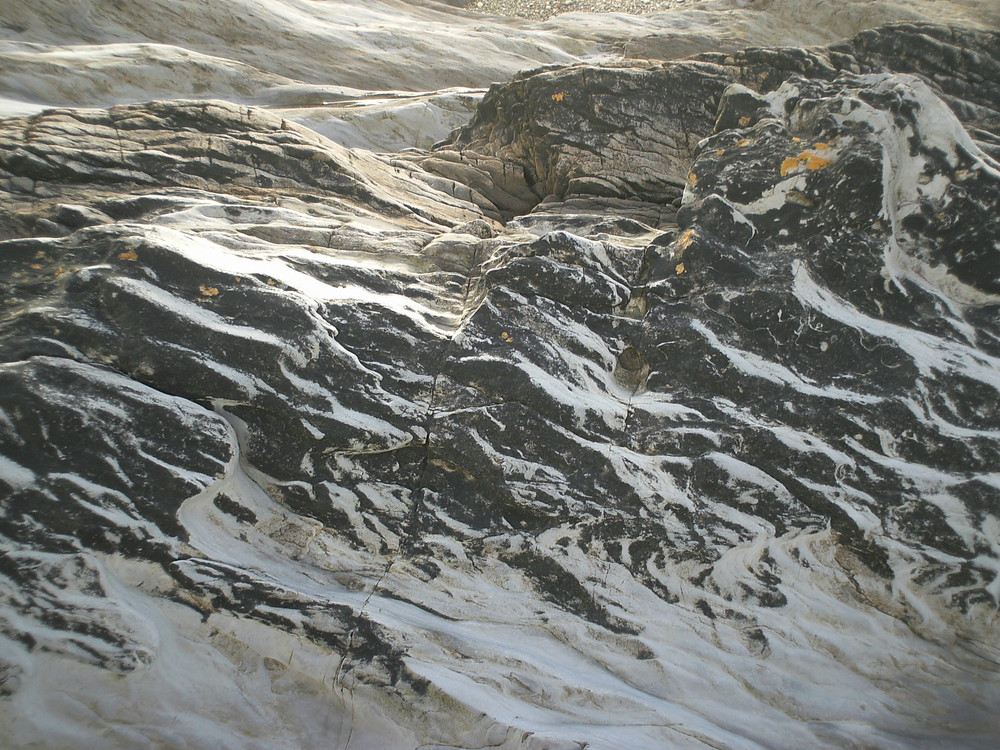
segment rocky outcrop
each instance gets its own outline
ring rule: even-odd
[[[761,93],[773,91],[795,76],[831,82],[843,74],[903,73],[917,76],[950,106],[980,147],[995,156],[1000,130],[1000,102],[993,87],[985,84],[996,61],[1000,36],[995,32],[950,29],[926,24],[902,24],[860,34],[849,41],[823,48],[750,48],[732,54],[706,53],[689,62],[621,62],[615,65],[555,67],[521,74],[513,82],[492,87],[473,120],[437,147],[434,155],[417,159],[429,171],[449,175],[476,187],[487,202],[479,201],[484,210],[509,218],[525,213],[531,205],[550,196],[597,195],[668,204],[680,197],[697,144],[716,129],[742,127],[738,120],[716,122],[721,98],[728,85],[735,83]],[[477,184],[484,181],[482,164],[491,159],[504,163],[502,190]]]
[[[546,68],[491,90],[471,125],[434,152],[381,156],[346,149],[263,111],[224,103],[158,102],[99,110],[61,110],[0,122],[3,315],[0,319],[0,454],[5,720],[15,745],[131,747],[141,745],[404,747],[982,747],[994,742],[1000,435],[1000,286],[999,167],[987,152],[995,92],[971,70],[949,76],[914,44],[905,58],[891,52],[917,33],[996,66],[995,35],[899,26],[825,50],[760,49],[676,63]]]

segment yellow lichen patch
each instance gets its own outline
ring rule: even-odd
[[[30,268],[37,270],[44,268],[44,265],[39,263],[34,263],[30,264]]]
[[[746,147],[752,143],[752,139],[748,138],[742,138],[737,141],[736,144],[739,147]]]
[[[961,181],[969,177],[971,173],[971,171],[967,169],[959,169],[954,172],[954,179],[957,181]]]
[[[819,150],[826,150],[829,146],[829,144],[825,142],[818,142],[814,144],[813,148]]]
[[[271,279],[267,279],[266,284],[270,286],[275,286],[277,282],[275,280]]]
[[[242,281],[242,277],[238,276],[234,276],[234,281],[238,283]]]
[[[64,267],[58,267],[54,273],[55,276],[59,276],[65,272],[65,271]]]
[[[783,162],[780,168],[780,173],[782,177],[786,176],[789,171],[796,169],[799,165],[799,159],[796,157],[788,157]]]
[[[215,287],[208,286],[204,285],[199,285],[199,289],[200,293],[204,296],[216,296],[219,294],[219,290]]]
[[[697,174],[693,171],[688,174],[687,181],[693,186],[697,186]]]
[[[678,275],[684,274],[686,271],[685,265],[682,263],[678,263],[675,267],[675,273]]]
[[[514,341],[513,337],[507,331],[503,331],[500,335],[501,339],[506,342],[510,343]]]
[[[139,258],[134,250],[128,250],[118,254],[118,258],[124,260],[131,261],[135,261]]]
[[[802,139],[799,137],[793,137],[792,140],[794,142],[801,142]]]
[[[566,92],[556,92],[551,95],[551,99],[555,101],[560,102],[564,100],[566,96]]]
[[[726,151],[725,149],[716,149],[714,153],[719,156],[723,155],[727,152]]]
[[[687,229],[680,237],[677,242],[679,249],[684,250],[688,248],[694,240],[696,233],[694,229]]]
[[[738,121],[739,125],[742,127],[748,126],[751,121],[751,116],[741,116]]]

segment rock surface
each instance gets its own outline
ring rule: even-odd
[[[824,48],[770,47],[709,53],[681,62],[574,63],[527,72],[488,91],[471,122],[433,150],[378,154],[341,145],[273,111],[231,102],[176,99],[86,109],[62,108],[0,121],[0,546],[0,719],[11,747],[662,748],[986,748],[1000,742],[997,613],[1000,596],[1000,186],[996,32],[908,23],[874,29]]]
[[[986,29],[1000,28],[1000,7],[992,0],[742,0],[651,0],[650,4],[618,4],[616,13],[595,13],[597,0],[575,0],[546,22],[486,15],[460,0],[445,4],[429,0],[237,0],[223,4],[194,0],[35,0],[0,5],[0,115],[30,115],[46,107],[100,107],[157,99],[216,98],[272,109],[280,116],[315,129],[342,144],[392,152],[408,147],[426,148],[463,123],[474,102],[491,83],[508,80],[521,70],[552,64],[630,58],[670,60],[708,51],[736,51],[748,45],[828,44],[887,23],[928,21]],[[504,13],[528,9],[532,0],[503,0],[504,8],[484,5],[482,11]]]

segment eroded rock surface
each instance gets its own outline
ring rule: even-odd
[[[508,84],[493,86],[470,124],[456,132],[429,157],[416,157],[428,171],[455,177],[477,188],[489,202],[479,204],[486,210],[510,217],[524,213],[526,208],[550,196],[592,195],[636,199],[662,205],[680,197],[697,144],[714,130],[744,127],[739,118],[753,118],[752,100],[735,118],[718,121],[720,101],[729,84],[740,84],[755,92],[768,93],[795,76],[830,82],[843,74],[901,73],[916,76],[948,104],[980,148],[995,156],[1000,130],[1000,100],[994,87],[985,85],[996,65],[998,36],[995,32],[952,29],[924,24],[901,24],[868,32],[827,48],[750,48],[732,54],[704,53],[693,60],[674,62],[623,61],[616,64],[560,66],[524,73]],[[482,173],[493,174],[492,159],[503,162],[503,179],[481,188]]]
[[[593,748],[801,747],[980,748],[996,743],[1000,399],[1000,165],[990,156],[997,92],[982,71],[999,64],[995,34],[910,26],[878,30],[826,50],[758,49],[676,63],[546,68],[491,90],[470,126],[433,152],[380,156],[344,148],[268,112],[221,102],[157,102],[94,110],[58,110],[0,122],[1,278],[0,387],[3,577],[1,684],[8,735],[16,746],[426,747]],[[942,63],[959,49],[967,68]]]

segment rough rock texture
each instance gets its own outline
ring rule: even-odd
[[[924,24],[902,24],[862,33],[851,40],[826,48],[751,48],[732,54],[706,53],[691,61],[660,63],[646,61],[548,68],[519,75],[512,83],[493,86],[470,124],[451,135],[430,158],[415,157],[427,170],[453,176],[457,173],[456,161],[478,172],[490,158],[503,161],[506,180],[479,191],[492,202],[481,205],[493,214],[510,217],[548,196],[591,195],[634,198],[658,204],[670,203],[682,191],[697,144],[717,127],[728,129],[745,125],[736,119],[718,121],[719,102],[728,85],[737,83],[764,94],[777,88],[794,75],[830,81],[843,73],[897,72],[917,76],[949,104],[981,148],[996,156],[1000,149],[1000,93],[984,82],[997,76],[1000,38],[996,32],[963,31]]]
[[[272,114],[223,102],[155,102],[0,121],[0,280],[4,288],[0,335],[1,717],[13,746],[85,747],[600,748],[985,748],[997,743],[1000,528],[1000,165],[990,156],[997,96],[988,74],[1000,64],[996,34],[906,25],[871,32],[827,50],[759,49],[685,62],[543,69],[491,90],[470,126],[434,152],[379,156],[346,149]]]
[[[222,99],[269,109],[280,116],[315,129],[340,144],[393,152],[409,147],[427,148],[467,120],[474,103],[491,83],[508,80],[518,72],[542,65],[627,58],[673,60],[704,52],[737,51],[747,46],[828,44],[870,28],[896,22],[931,22],[990,30],[1000,27],[1000,4],[989,0],[617,0],[613,13],[578,12],[608,9],[609,0],[489,0],[478,10],[464,0],[233,0],[223,3],[200,0],[36,0],[0,3],[0,117],[33,114],[47,107],[103,107],[155,99]],[[536,17],[560,15],[542,23],[501,16],[511,11]]]

